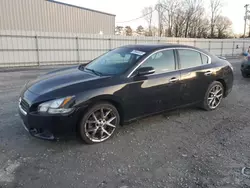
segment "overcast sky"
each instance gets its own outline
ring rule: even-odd
[[[123,23],[118,23],[140,17],[141,15],[141,10],[146,6],[154,5],[159,0],[127,0],[123,1],[119,0],[57,0],[59,1],[84,7],[97,10],[106,12],[111,13],[116,15],[116,25],[120,25],[124,26],[129,25],[135,28],[139,25],[146,26],[144,19],[140,19],[135,21]],[[222,10],[222,15],[228,16],[232,20],[233,24],[233,29],[235,33],[243,33],[244,25],[244,11],[245,13],[244,5],[250,2],[249,0],[224,0],[224,6]],[[157,25],[157,19],[155,19],[153,24]],[[208,4],[209,0],[204,0],[205,3]]]

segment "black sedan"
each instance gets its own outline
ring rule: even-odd
[[[220,104],[223,98],[227,96],[232,89],[233,81],[233,72],[231,64],[224,59],[221,59],[205,51],[197,48],[181,45],[130,45],[115,49],[93,60],[85,66],[83,65],[57,70],[49,73],[27,83],[21,93],[19,101],[19,112],[25,129],[30,132],[32,136],[51,140],[56,139],[63,135],[77,132],[84,141],[89,144],[102,142],[110,138],[117,131],[119,126],[132,120],[167,110],[174,109],[191,105],[198,105],[206,110],[215,110]]]
[[[248,58],[244,59],[241,65],[241,72],[243,77],[246,78],[250,76],[250,57],[246,57]]]

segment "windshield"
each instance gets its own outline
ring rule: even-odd
[[[139,59],[143,57],[146,53],[142,51],[131,49],[133,48],[117,48],[101,56],[94,60],[88,65],[85,68],[85,70],[94,72],[95,73],[101,75],[114,75],[121,74],[125,72],[135,64]]]

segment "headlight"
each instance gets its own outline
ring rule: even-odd
[[[71,96],[67,97],[58,99],[43,103],[38,106],[38,112],[46,113],[44,112],[46,112],[50,114],[62,114],[71,112],[73,109],[74,108],[70,108],[69,105],[72,101],[74,97],[75,96]]]

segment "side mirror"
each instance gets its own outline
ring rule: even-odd
[[[137,71],[137,74],[138,76],[142,76],[146,75],[153,74],[155,71],[153,67],[141,67],[143,68],[139,68]]]

